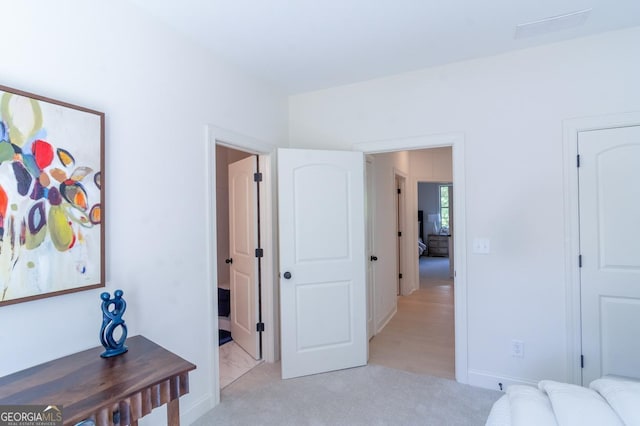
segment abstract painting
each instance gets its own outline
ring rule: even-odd
[[[104,159],[104,114],[96,111],[13,89],[0,85],[0,306],[104,286],[105,278],[104,239],[104,194],[103,181]]]

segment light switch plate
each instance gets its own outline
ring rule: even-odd
[[[480,254],[489,254],[490,252],[490,240],[487,238],[475,238],[473,241],[473,253]]]

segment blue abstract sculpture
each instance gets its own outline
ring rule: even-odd
[[[100,296],[102,300],[102,306],[103,318],[100,336],[101,344],[107,349],[100,356],[106,358],[116,356],[126,352],[129,349],[124,345],[127,335],[127,327],[122,317],[126,308],[126,301],[122,298],[123,294],[123,290],[115,290],[113,299],[108,292],[103,292]],[[114,339],[113,333],[119,326],[121,329],[121,334],[118,340]]]

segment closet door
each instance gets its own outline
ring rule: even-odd
[[[579,182],[579,208],[581,268],[580,267],[583,359],[582,384],[586,385],[603,375],[614,375],[640,378],[640,227],[637,222],[640,217],[640,167],[640,126],[633,126],[580,132],[578,138],[580,161],[578,170]]]
[[[254,175],[257,171],[257,159],[254,155],[229,165],[229,244],[231,260],[230,271],[231,315],[231,334],[234,341],[256,359],[260,359],[259,346],[259,335],[257,331],[258,313],[258,260],[256,256],[258,215],[257,208],[257,184],[254,180]]]

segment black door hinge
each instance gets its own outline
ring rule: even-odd
[[[580,253],[578,261],[580,269],[583,265],[582,258],[582,256]]]
[[[401,272],[399,275],[399,279],[402,279],[403,278],[403,274]]]
[[[584,357],[582,354],[580,357],[580,362],[581,368],[584,368]]]
[[[263,178],[262,173],[258,172],[256,173],[254,173],[254,181],[257,182],[262,182]]]
[[[262,258],[263,256],[263,250],[262,248],[259,248],[255,249],[255,257],[258,258]]]
[[[256,328],[257,332],[264,332],[265,328],[264,329],[264,324],[263,322],[259,322],[256,324]]]
[[[402,232],[398,232],[398,237],[401,237],[402,236]]]
[[[397,194],[401,194],[401,189],[399,188],[397,188]]]
[[[578,153],[577,158],[577,166],[579,169],[580,165],[580,156]]]

